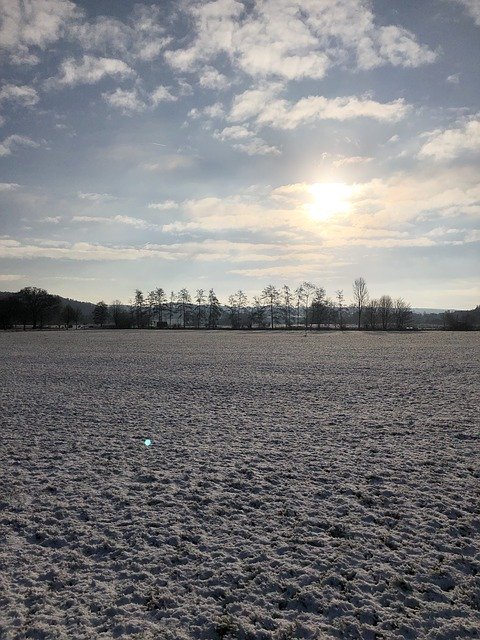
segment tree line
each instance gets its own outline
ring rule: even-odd
[[[116,299],[110,304],[100,300],[96,305],[66,301],[38,287],[26,287],[16,293],[4,294],[0,301],[0,325],[4,330],[16,327],[39,329],[49,326],[69,328],[87,325],[112,328],[209,329],[225,328],[238,329],[293,329],[352,328],[372,330],[404,330],[412,327],[414,316],[410,304],[402,298],[394,298],[385,294],[378,298],[370,297],[365,279],[361,277],[354,280],[351,299],[348,303],[342,290],[337,290],[333,298],[326,295],[326,289],[306,280],[297,287],[268,285],[250,300],[243,290],[238,290],[222,304],[213,289],[197,289],[192,294],[186,287],[168,294],[160,286],[145,294],[138,288],[127,305]],[[480,328],[480,306],[472,311],[447,312],[433,316],[432,327],[461,330]],[[415,318],[420,325],[420,317],[416,314]]]
[[[94,307],[89,318],[72,302],[63,303],[61,298],[37,287],[27,287],[0,300],[0,321],[4,329],[19,325],[36,329],[51,325],[70,327],[91,323],[100,327],[111,326],[118,328],[176,328],[215,329],[220,327],[236,329],[297,328],[307,329],[329,327],[344,329],[355,322],[357,328],[376,329],[406,329],[411,319],[411,306],[400,298],[395,300],[386,295],[377,300],[370,299],[364,278],[359,278],[353,283],[353,302],[348,305],[342,290],[336,291],[333,299],[328,297],[324,288],[306,280],[294,289],[287,285],[280,287],[270,284],[250,300],[243,290],[239,290],[221,303],[214,290],[196,289],[194,293],[185,288],[168,293],[160,286],[145,294],[138,288],[128,306],[116,299],[110,304],[100,300]]]
[[[344,329],[352,322],[352,305],[355,309],[357,327],[372,329],[405,329],[411,319],[411,306],[401,298],[395,300],[386,295],[377,300],[370,299],[364,278],[359,278],[353,283],[353,305],[347,304],[343,290],[336,291],[333,299],[328,297],[324,288],[306,280],[295,289],[287,285],[278,288],[271,283],[250,300],[242,289],[230,295],[225,304],[221,304],[214,290],[197,289],[192,295],[185,287],[177,292],[171,291],[169,295],[160,287],[145,294],[137,288],[127,310],[119,301],[114,301],[110,307],[103,301],[97,304],[94,313],[96,323],[102,325],[111,319],[116,327],[128,325],[138,328],[158,327],[163,328],[205,328],[214,329],[220,326],[238,329],[312,328],[333,327]]]

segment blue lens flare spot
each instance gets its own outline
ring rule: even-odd
[[[149,439],[145,439],[144,442],[145,446],[150,447],[152,443],[153,442]]]

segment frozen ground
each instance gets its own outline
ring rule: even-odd
[[[404,638],[447,639],[480,637],[479,450],[479,376],[480,334],[440,333],[391,335],[346,333],[301,334],[182,332],[72,332],[0,335],[1,416],[0,451],[0,639],[38,639],[257,639]],[[142,443],[146,437],[154,442],[149,449]]]

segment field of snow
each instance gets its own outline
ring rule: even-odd
[[[446,639],[480,637],[480,543],[479,539],[480,439],[480,335],[447,333],[324,333],[241,332],[72,331],[0,334],[0,639],[70,640],[124,638],[143,640],[292,639]]]

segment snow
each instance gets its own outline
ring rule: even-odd
[[[398,334],[321,332],[308,334],[278,332],[83,331],[0,334],[1,415],[0,456],[0,632],[1,640],[33,639],[134,638],[140,640],[342,638],[380,639],[421,638],[432,640],[480,637],[479,457],[479,334],[437,333]]]

